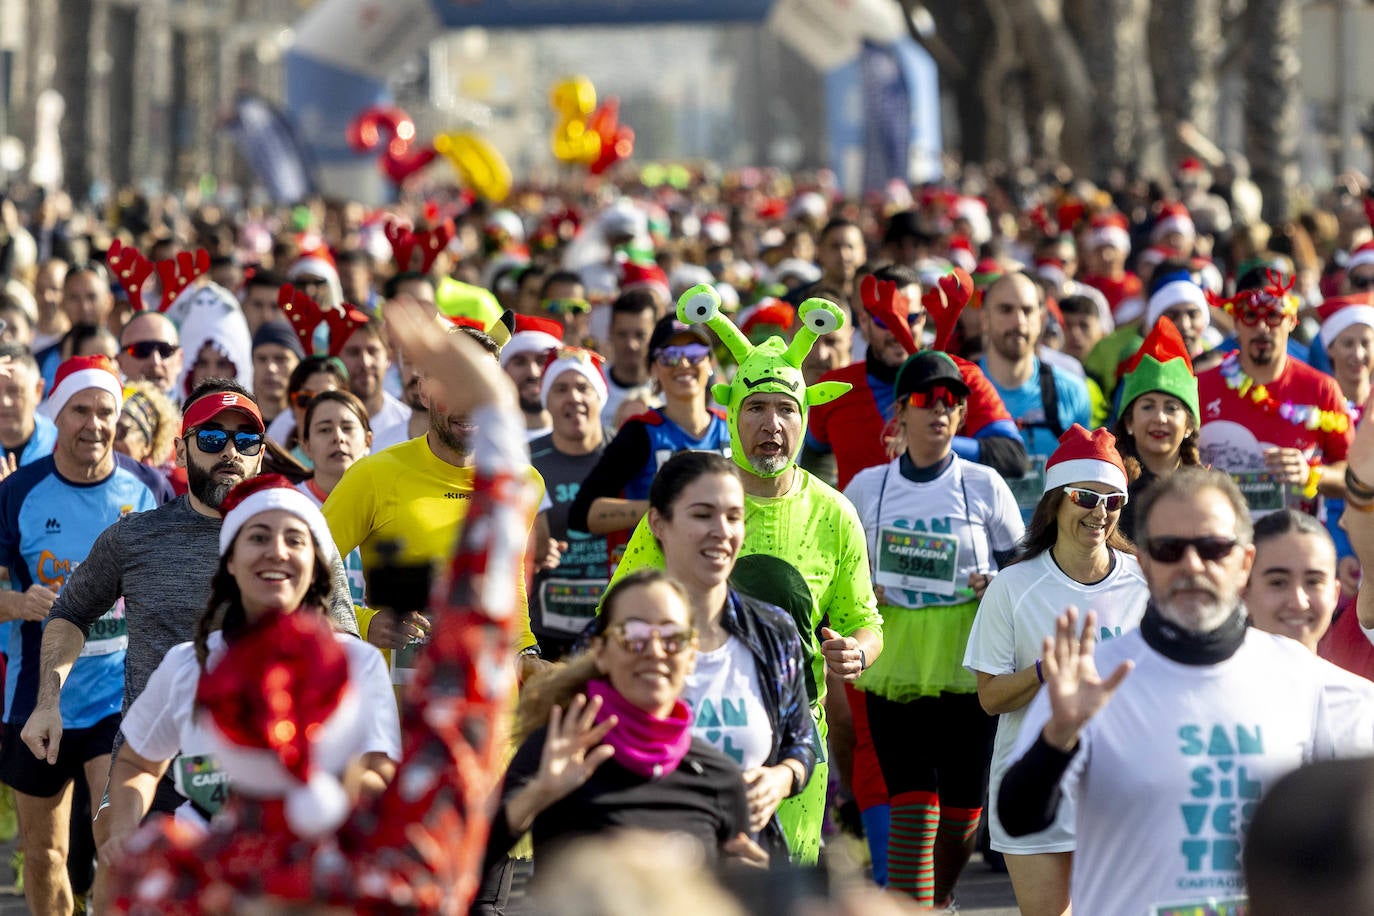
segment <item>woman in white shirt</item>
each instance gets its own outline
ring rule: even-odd
[[[211,582],[211,596],[194,641],[172,647],[126,714],[122,726],[125,738],[112,770],[106,818],[109,830],[99,852],[103,864],[119,857],[125,841],[149,811],[158,782],[171,766],[177,790],[188,799],[176,812],[177,821],[203,830],[227,797],[229,786],[212,752],[214,745],[195,712],[194,703],[201,675],[214,669],[230,644],[282,608],[289,613],[319,613],[327,604],[331,585],[327,557],[336,550],[323,516],[313,502],[279,475],[263,475],[240,484],[224,499],[220,542],[221,562]],[[359,686],[358,719],[346,783],[357,793],[379,793],[391,778],[400,755],[400,728],[385,665],[377,649],[348,634],[337,634],[347,656],[350,681]]]
[[[1027,916],[1059,916],[1069,910],[1069,880],[1074,844],[1072,804],[1062,804],[1054,826],[1040,833],[1017,838],[1008,836],[996,815],[998,790],[1027,707],[1043,683],[1039,656],[1044,638],[1054,633],[1056,619],[1068,606],[1097,611],[1101,639],[1113,638],[1137,626],[1149,595],[1132,547],[1119,530],[1120,513],[1127,501],[1127,474],[1112,434],[1101,428],[1091,433],[1076,424],[1062,436],[1046,467],[1045,490],[1034,512],[1021,552],[988,588],[969,636],[963,665],[977,675],[979,699],[987,713],[999,715],[990,780],[989,821],[992,848],[1004,855],[1021,912]]]

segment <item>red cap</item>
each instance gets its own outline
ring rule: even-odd
[[[233,391],[208,393],[186,407],[183,417],[182,433],[183,437],[189,430],[210,422],[226,411],[239,411],[252,419],[258,432],[266,431],[258,406],[250,399]]]

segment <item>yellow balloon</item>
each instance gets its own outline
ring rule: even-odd
[[[512,183],[512,174],[506,162],[499,152],[484,138],[471,133],[437,134],[433,142],[436,151],[451,163],[462,183],[490,201],[500,202],[509,195]]]
[[[555,83],[550,92],[550,103],[558,119],[551,133],[551,147],[554,155],[560,162],[588,164],[596,160],[600,155],[601,139],[596,133],[587,130],[587,118],[596,108],[596,92],[590,80],[582,76],[574,76]]]

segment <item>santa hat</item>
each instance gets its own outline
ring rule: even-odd
[[[314,335],[320,324],[324,323],[328,330],[328,355],[338,357],[350,337],[359,329],[369,323],[369,317],[353,306],[342,302],[326,311],[312,299],[289,284],[284,284],[278,291],[278,305],[287,317],[305,352],[314,353]]]
[[[1174,232],[1178,232],[1190,239],[1195,237],[1195,229],[1193,221],[1186,207],[1179,203],[1168,203],[1163,206],[1157,219],[1151,231],[1151,239],[1157,241],[1167,234]]]
[[[1199,420],[1199,385],[1185,344],[1175,325],[1167,318],[1160,318],[1150,331],[1136,355],[1125,366],[1120,403],[1122,415],[1126,414],[1134,400],[1145,393],[1157,391],[1177,398],[1191,411],[1195,422]]]
[[[98,354],[90,356],[73,356],[61,363],[56,372],[54,385],[50,395],[38,408],[38,412],[50,419],[55,419],[70,399],[79,392],[93,388],[110,393],[116,406],[123,403],[123,389],[119,377],[107,356]]]
[[[1166,310],[1180,304],[1189,303],[1196,305],[1202,311],[1204,327],[1210,323],[1210,309],[1206,294],[1200,286],[1188,279],[1175,279],[1162,284],[1151,294],[1146,307],[1145,327],[1150,328],[1163,316]]]
[[[322,513],[312,498],[296,489],[288,479],[278,474],[266,474],[248,479],[234,487],[223,499],[219,510],[223,517],[219,537],[219,552],[221,556],[227,554],[238,532],[254,516],[265,511],[282,510],[295,516],[308,525],[320,553],[331,558],[339,554],[329,528]]]
[[[563,347],[550,350],[543,370],[540,395],[541,403],[547,408],[549,394],[556,380],[565,373],[571,371],[582,375],[597,393],[601,405],[605,405],[608,399],[608,390],[602,367],[605,360],[603,356],[585,348]]]
[[[1057,258],[1049,257],[1035,258],[1033,269],[1036,277],[1052,284],[1056,287],[1062,286],[1067,280],[1063,261]]]
[[[811,262],[798,258],[787,258],[778,262],[771,271],[769,280],[773,283],[785,284],[787,278],[792,277],[797,279],[802,285],[810,285],[820,281],[822,274],[820,268]]]
[[[286,279],[293,283],[303,276],[314,276],[324,280],[330,292],[330,298],[334,304],[342,305],[344,298],[338,272],[333,257],[328,248],[316,239],[317,247],[302,250],[301,256],[287,269]]]
[[[298,837],[317,838],[338,829],[352,807],[339,778],[357,751],[364,728],[357,688],[351,680],[347,654],[322,615],[301,611],[293,613],[270,612],[230,643],[219,663],[198,678],[195,705],[211,750],[239,794],[264,799],[282,799],[286,824]]]
[[[638,288],[649,288],[659,293],[663,302],[669,302],[672,294],[666,273],[656,264],[643,264],[627,260],[622,267],[620,282],[620,289],[622,293]]]
[[[951,262],[956,265],[971,273],[975,270],[978,263],[971,243],[966,237],[956,235],[951,237],[948,244],[948,255]]]
[[[1105,428],[1094,429],[1091,433],[1082,426],[1076,423],[1060,437],[1058,446],[1046,463],[1044,492],[1048,493],[1062,487],[1079,483],[1098,483],[1113,487],[1122,492],[1127,492],[1128,484],[1124,463],[1115,445],[1115,437]]]
[[[816,220],[824,220],[828,214],[829,206],[825,197],[817,191],[806,191],[796,197],[788,208],[787,215],[791,218],[810,218]]]
[[[1342,332],[1355,325],[1361,324],[1374,328],[1374,293],[1365,293],[1328,298],[1317,310],[1321,320],[1320,337],[1323,348],[1329,348]]]
[[[757,330],[771,335],[776,332],[790,332],[797,317],[796,309],[787,303],[775,298],[767,298],[741,311],[736,320],[736,324],[744,335],[752,340]]]
[[[530,330],[518,330],[500,350],[500,363],[503,368],[516,356],[531,353],[544,353],[559,348],[562,344],[562,326],[556,322],[549,319],[541,319],[541,326],[532,326],[528,320],[529,316],[517,316],[517,326],[519,328],[521,319],[525,319],[524,324]]]
[[[729,243],[731,239],[731,232],[730,227],[724,216],[718,213],[709,213],[702,219],[700,229],[702,237],[709,243],[715,245],[724,245]]]
[[[1110,247],[1129,254],[1131,247],[1129,225],[1124,215],[1117,213],[1098,215],[1093,218],[1087,240],[1086,247],[1091,250],[1103,247]]]
[[[1346,269],[1347,273],[1357,267],[1374,264],[1374,241],[1369,241],[1357,247],[1351,254],[1346,264]]]

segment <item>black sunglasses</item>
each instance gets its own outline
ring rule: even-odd
[[[1352,289],[1361,290],[1368,290],[1374,288],[1374,276],[1364,275],[1359,276],[1351,275],[1348,278],[1348,283]]]
[[[222,429],[202,428],[194,431],[194,438],[197,448],[202,452],[208,454],[216,454],[224,451],[232,438],[235,450],[241,455],[247,457],[255,456],[261,451],[266,438],[264,433],[245,431],[230,432]]]
[[[1239,545],[1237,539],[1218,536],[1197,538],[1167,537],[1154,537],[1145,539],[1145,545],[1148,555],[1157,562],[1173,564],[1180,561],[1190,546],[1195,550],[1200,560],[1213,562],[1218,561],[1229,555]]]
[[[165,361],[180,349],[178,345],[160,341],[139,341],[123,348],[125,353],[136,359],[148,359],[155,353]]]

